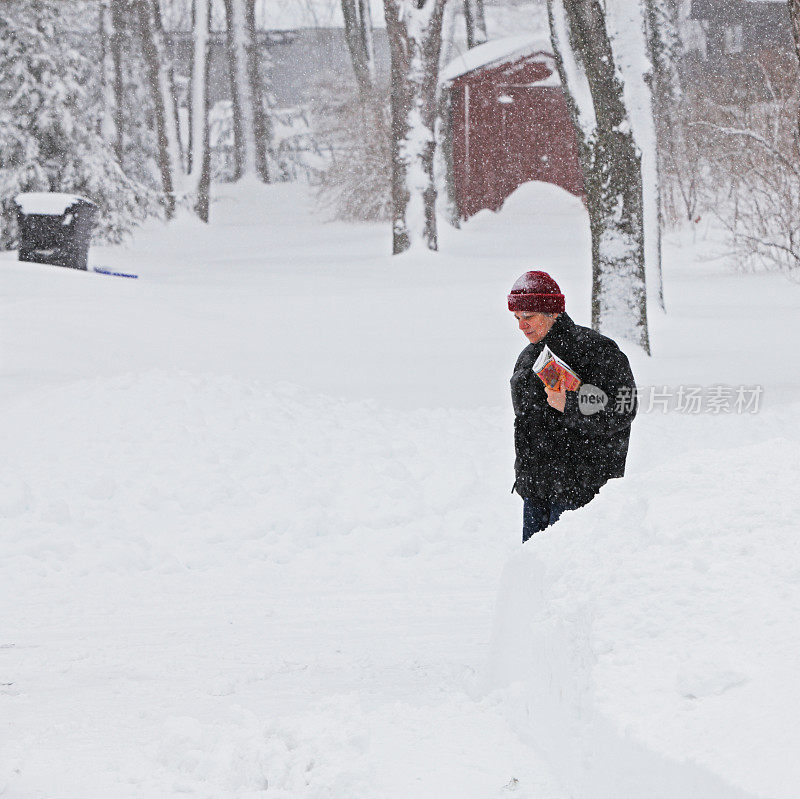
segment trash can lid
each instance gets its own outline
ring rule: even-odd
[[[66,212],[71,206],[82,203],[91,206],[96,206],[92,201],[80,196],[73,194],[49,192],[31,192],[18,194],[14,199],[23,214],[52,215],[60,216]]]

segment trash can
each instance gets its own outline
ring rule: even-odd
[[[15,201],[18,209],[19,261],[29,261],[87,270],[88,253],[92,232],[96,222],[97,206],[88,199],[72,194],[35,192],[17,195]]]

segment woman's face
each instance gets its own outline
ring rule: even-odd
[[[513,314],[517,321],[520,329],[530,343],[537,343],[543,339],[549,331],[558,315],[559,314],[547,314],[538,312],[518,311]]]

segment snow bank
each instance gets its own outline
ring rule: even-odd
[[[367,402],[350,402],[305,392],[297,386],[220,377],[152,372],[76,382],[56,391],[43,391],[6,405],[4,429],[0,435],[3,451],[15,454],[0,465],[0,519],[9,525],[0,574],[12,582],[34,564],[40,575],[66,569],[82,575],[97,570],[125,575],[152,569],[168,574],[186,569],[218,569],[223,558],[243,558],[257,570],[261,561],[283,564],[329,541],[329,564],[348,559],[357,538],[375,555],[409,557],[431,547],[446,553],[440,515],[453,513],[450,547],[462,537],[462,507],[468,498],[479,504],[480,487],[473,456],[464,457],[465,431],[480,432],[483,456],[500,469],[507,460],[502,445],[502,418],[493,413],[428,410],[399,415]]]
[[[793,799],[800,783],[800,729],[795,721],[800,698],[797,628],[800,617],[800,547],[795,526],[800,507],[795,481],[800,461],[796,440],[781,437],[727,450],[694,450],[655,470],[610,483],[591,506],[565,515],[557,527],[537,536],[507,563],[498,602],[487,684],[491,688],[506,687],[509,712],[521,730],[547,751],[566,785],[581,799],[674,799],[681,796],[708,799]],[[776,410],[778,428],[792,430],[800,405]]]
[[[483,799],[514,779],[540,799],[566,799],[540,759],[516,736],[494,704],[474,702],[467,693],[488,641],[491,603],[505,556],[518,542],[518,505],[509,498],[507,481],[486,478],[508,472],[507,421],[494,410],[424,409],[405,412],[311,393],[297,386],[216,375],[154,370],[33,390],[3,404],[0,475],[1,583],[0,708],[7,729],[19,730],[16,741],[0,741],[0,795],[40,795],[46,786],[61,785],[61,797],[269,796],[278,799],[438,799],[443,796]]]

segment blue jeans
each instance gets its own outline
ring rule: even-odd
[[[523,544],[535,533],[541,531],[554,524],[565,510],[575,509],[575,505],[555,501],[536,498],[525,498],[523,504]]]

